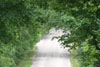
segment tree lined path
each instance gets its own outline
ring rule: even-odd
[[[45,35],[42,40],[38,43],[37,42],[38,50],[36,54],[35,59],[33,61],[33,65],[32,63],[31,67],[71,67],[70,58],[70,53],[68,52],[68,48],[66,48],[64,49],[60,44],[57,39],[52,40],[51,41],[52,37],[62,35],[62,33],[63,35],[62,30],[58,30],[56,31],[55,29],[51,29],[49,34]]]

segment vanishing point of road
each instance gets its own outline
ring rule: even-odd
[[[71,67],[70,58],[70,53],[68,52],[68,48],[63,48],[60,44],[57,39],[52,40],[51,41],[52,37],[57,36],[59,36],[63,34],[62,31],[63,30],[59,30],[51,29],[49,34],[45,35],[41,41],[37,43],[38,49],[36,53],[35,58],[33,60],[33,65],[32,63],[31,67]]]

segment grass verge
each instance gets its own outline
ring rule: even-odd
[[[77,52],[76,54],[76,50],[73,49],[71,52],[71,67],[80,67],[78,59],[76,56]]]
[[[33,50],[28,50],[27,55],[27,57],[19,63],[20,64],[16,66],[18,67],[31,67],[32,63],[32,60],[35,53],[37,49],[36,45]]]

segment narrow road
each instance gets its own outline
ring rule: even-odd
[[[62,31],[63,30],[58,30],[56,31],[55,29],[51,29],[49,34],[44,36],[42,40],[38,43],[37,42],[38,49],[37,54],[36,52],[35,58],[32,65],[30,66],[33,67],[71,67],[70,58],[70,53],[68,52],[68,48],[66,48],[64,49],[60,44],[57,39],[51,40],[53,36],[58,36],[63,34]]]

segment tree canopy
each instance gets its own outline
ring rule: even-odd
[[[81,67],[94,67],[94,63],[99,62],[100,60],[100,56],[99,58],[100,52],[100,11],[100,0],[41,0],[43,1],[39,0],[0,0],[0,67],[16,67],[16,63],[17,65],[19,61],[22,60],[25,55],[26,55],[27,51],[28,50],[33,48],[35,43],[38,42],[45,32],[46,34],[50,28],[54,27],[59,28],[63,28],[65,32],[66,30],[70,31],[70,33],[68,34],[62,35],[59,39],[62,43],[64,46],[69,47],[72,49],[76,48],[79,56],[80,56],[81,60]],[[71,43],[73,43],[73,45],[68,45]]]

